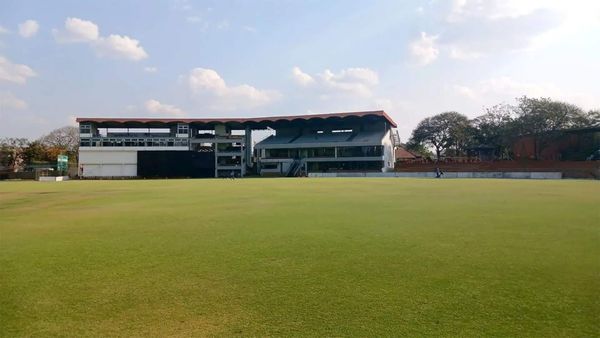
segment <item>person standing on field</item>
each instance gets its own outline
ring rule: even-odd
[[[444,175],[443,171],[441,171],[439,167],[436,167],[435,171],[436,175],[436,178],[441,178],[442,176],[443,175]]]

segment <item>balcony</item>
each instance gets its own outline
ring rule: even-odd
[[[111,136],[107,137],[100,137],[82,138],[80,141],[80,147],[188,147],[188,143],[187,139],[172,137],[122,137]]]

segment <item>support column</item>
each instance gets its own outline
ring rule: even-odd
[[[245,128],[244,143],[244,152],[245,164],[246,168],[250,168],[253,166],[252,159],[252,138],[251,133],[252,131],[249,126]]]
[[[215,140],[214,144],[214,148],[215,166],[215,178],[219,177],[218,176],[218,145],[217,140]]]

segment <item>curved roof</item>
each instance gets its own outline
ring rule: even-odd
[[[92,122],[109,126],[124,125],[130,125],[145,124],[158,125],[178,123],[201,124],[222,124],[252,126],[268,126],[287,122],[304,121],[329,120],[338,120],[373,117],[385,119],[391,126],[396,127],[396,123],[391,118],[385,111],[381,110],[377,111],[348,112],[302,115],[275,116],[240,118],[108,118],[96,118],[80,117],[76,119],[76,122]]]

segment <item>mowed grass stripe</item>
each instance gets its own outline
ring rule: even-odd
[[[413,336],[417,335],[526,336],[594,336],[600,334],[598,319],[600,312],[600,183],[590,181],[372,179],[247,179],[221,180],[76,181],[60,183],[0,182],[0,333],[4,336],[187,336],[191,335],[252,336]]]

